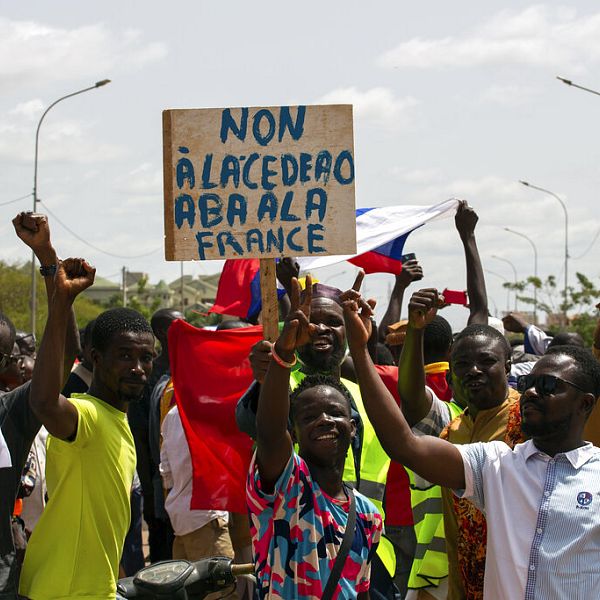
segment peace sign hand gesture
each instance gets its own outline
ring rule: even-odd
[[[315,330],[315,325],[310,323],[310,309],[312,297],[312,279],[310,275],[307,275],[304,297],[301,302],[301,291],[299,282],[294,276],[291,280],[291,294],[290,299],[291,305],[291,309],[284,322],[283,329],[279,337],[275,343],[275,351],[281,358],[287,362],[292,362],[295,349],[308,343]]]

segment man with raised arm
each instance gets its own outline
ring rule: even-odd
[[[20,582],[20,594],[32,600],[45,600],[53,598],[83,598],[94,600],[114,598],[119,561],[130,520],[130,493],[135,467],[135,448],[126,417],[128,402],[140,396],[151,370],[154,353],[154,337],[147,321],[136,311],[122,308],[107,310],[97,318],[92,335],[93,378],[88,394],[76,394],[68,399],[62,396],[61,358],[64,351],[66,323],[75,297],[93,283],[95,270],[83,259],[67,259],[57,266],[54,294],[50,302],[48,318],[32,377],[30,403],[35,414],[49,432],[46,472],[49,501],[30,539]]]
[[[295,349],[307,344],[318,326],[310,322],[312,286],[309,275],[304,300],[300,302],[300,289],[296,278],[292,282],[291,310],[286,318],[282,332],[272,349],[272,357],[261,388],[256,417],[256,452],[251,465],[247,490],[248,505],[252,521],[252,532],[260,598],[311,599],[327,597],[369,599],[370,564],[381,534],[382,520],[374,505],[366,498],[343,483],[344,464],[350,443],[356,432],[356,425],[351,416],[351,395],[339,380],[329,375],[308,375],[289,397],[290,369],[296,363]],[[328,597],[325,591],[345,536],[350,536],[348,555],[342,559],[339,579]],[[355,527],[346,531],[354,507]],[[291,420],[292,432],[288,428],[288,416]],[[298,455],[294,449],[294,443],[298,443]]]
[[[393,398],[376,373],[366,347],[373,304],[363,300],[358,292],[351,290],[343,295],[347,335],[362,393],[369,416],[385,449],[393,459],[401,462],[429,481],[452,489],[456,495],[472,502],[487,516],[487,551],[483,597],[498,600],[513,600],[517,598],[594,598],[600,596],[600,561],[597,541],[600,535],[600,450],[582,439],[584,426],[600,394],[600,366],[587,350],[571,346],[557,347],[535,364],[531,374],[520,379],[522,428],[533,439],[510,448],[504,441],[456,445],[432,436],[418,436],[413,432]],[[412,312],[415,325],[422,325],[441,300],[434,293]],[[475,388],[483,379],[462,379],[463,386]]]
[[[34,413],[30,404],[30,386],[28,382],[10,392],[0,395],[0,440],[5,439],[5,456],[9,459],[6,464],[0,463],[0,600],[15,600],[17,596],[19,564],[17,559],[11,526],[12,513],[24,466],[32,444],[40,428],[40,422]],[[35,254],[41,265],[40,270],[44,279],[48,300],[52,297],[54,290],[54,274],[58,260],[56,252],[51,242],[48,222],[45,215],[21,212],[12,220],[17,235]],[[68,320],[64,357],[59,355],[64,375],[68,375],[78,350],[78,335],[74,316],[71,310]],[[6,366],[6,359],[10,356],[15,340],[15,327],[7,316],[0,313],[0,371]]]

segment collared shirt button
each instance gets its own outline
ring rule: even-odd
[[[547,497],[551,494],[550,493],[549,491],[544,491],[544,496]]]
[[[536,530],[537,534],[541,534],[543,530],[541,529],[543,528],[537,528]]]
[[[535,565],[533,564],[531,564],[529,568],[532,571],[536,570],[535,569]]]
[[[554,458],[549,460],[550,464],[554,464],[556,461]]]

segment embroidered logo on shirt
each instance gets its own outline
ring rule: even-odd
[[[577,509],[582,509],[589,510],[589,506],[592,502],[593,498],[592,494],[588,492],[582,491],[577,496],[577,502],[578,504]]]

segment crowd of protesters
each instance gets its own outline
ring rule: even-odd
[[[255,582],[240,578],[234,591],[209,597],[309,599],[332,598],[490,600],[573,598],[600,598],[600,410],[594,408],[600,392],[600,320],[590,350],[579,335],[567,331],[547,332],[514,313],[497,320],[489,316],[483,270],[476,243],[477,214],[465,201],[459,203],[454,222],[466,258],[467,326],[455,332],[443,317],[444,295],[433,287],[412,292],[402,320],[404,292],[423,277],[423,266],[413,257],[404,262],[379,325],[374,321],[374,302],[361,296],[362,271],[350,290],[342,291],[301,275],[293,259],[279,261],[276,272],[287,294],[280,303],[281,328],[277,341],[260,340],[248,354],[254,380],[238,401],[235,416],[238,428],[255,442],[246,482],[247,515],[215,509],[191,510],[194,479],[191,455],[174,391],[168,330],[185,315],[172,308],[159,309],[149,321],[129,308],[110,308],[78,332],[73,307],[74,299],[94,282],[95,269],[83,258],[57,259],[46,216],[22,212],[12,221],[17,236],[36,254],[47,291],[48,318],[38,347],[34,335],[15,330],[8,314],[0,313],[0,600],[85,598],[89,600],[114,598],[118,577],[133,575],[147,564],[170,559],[198,560],[216,555],[254,564]],[[242,329],[253,325],[243,319],[224,320],[216,330]],[[143,542],[143,528],[148,532],[148,557]]]

